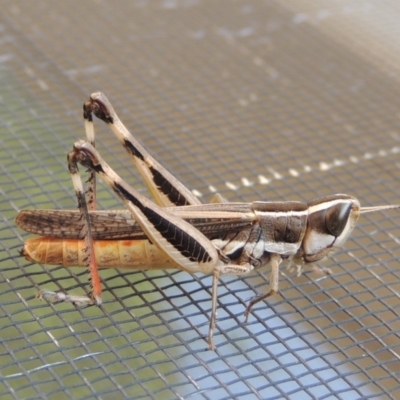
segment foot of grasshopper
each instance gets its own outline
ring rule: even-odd
[[[87,296],[70,295],[66,293],[60,292],[56,292],[45,290],[40,290],[36,297],[39,299],[43,299],[50,302],[68,302],[78,306],[91,305],[98,305],[98,306],[102,304],[101,298],[92,299]]]

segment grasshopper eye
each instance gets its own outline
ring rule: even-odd
[[[326,210],[325,219],[325,223],[327,231],[334,237],[338,237],[341,235],[347,224],[349,216],[351,212],[352,207],[352,203],[350,202],[348,203],[344,203],[338,204],[332,207],[330,207]]]

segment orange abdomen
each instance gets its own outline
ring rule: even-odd
[[[147,269],[159,269],[178,268],[171,263],[166,255],[156,246],[152,244],[147,240],[94,240],[94,249],[96,261],[99,267],[114,268],[127,268],[144,270]],[[67,267],[76,266],[85,266],[83,261],[85,241],[76,239],[61,239],[46,237],[40,237],[33,239],[28,239],[25,243],[22,253],[27,260],[45,264],[60,265]]]

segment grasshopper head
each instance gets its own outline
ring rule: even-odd
[[[302,242],[302,246],[300,252],[301,257],[305,263],[310,263],[318,261],[324,258],[333,250],[342,246],[349,236],[354,228],[360,215],[364,213],[400,208],[400,205],[390,205],[370,207],[360,207],[360,203],[355,197],[339,194],[322,198],[316,199],[308,203],[308,211],[309,211],[306,231]]]
[[[335,195],[316,199],[308,203],[308,215],[306,231],[302,242],[301,255],[303,262],[308,263],[315,262],[324,258],[334,249],[341,246],[349,236],[354,228],[359,217],[361,208],[359,202],[356,198],[346,195]]]

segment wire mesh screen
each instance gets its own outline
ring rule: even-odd
[[[15,227],[14,218],[19,209],[75,209],[76,202],[66,165],[66,155],[76,140],[84,137],[80,106],[93,91],[105,91],[125,124],[158,161],[207,202],[216,191],[232,201],[307,200],[332,193],[347,193],[357,197],[362,205],[399,204],[400,99],[399,42],[400,5],[395,0],[318,2],[308,1],[247,1],[139,0],[113,2],[12,2],[2,1],[0,69],[1,94],[0,179],[0,247],[0,398],[5,399],[37,398],[240,399],[317,398],[321,399],[400,398],[399,369],[400,214],[396,211],[364,215],[344,248],[319,266],[333,270],[329,277],[308,269],[301,277],[282,268],[279,294],[256,306],[246,324],[243,315],[248,300],[268,289],[269,270],[256,272],[243,278],[224,277],[219,285],[216,352],[207,350],[206,340],[211,307],[211,277],[167,270],[157,271],[101,270],[104,305],[100,308],[46,303],[35,298],[38,288],[83,294],[88,290],[87,271],[77,268],[52,267],[30,263],[18,254],[28,235]],[[98,149],[106,161],[132,185],[145,193],[145,188],[117,140],[101,122],[96,121]],[[123,207],[104,185],[99,185],[99,208],[116,209]]]

